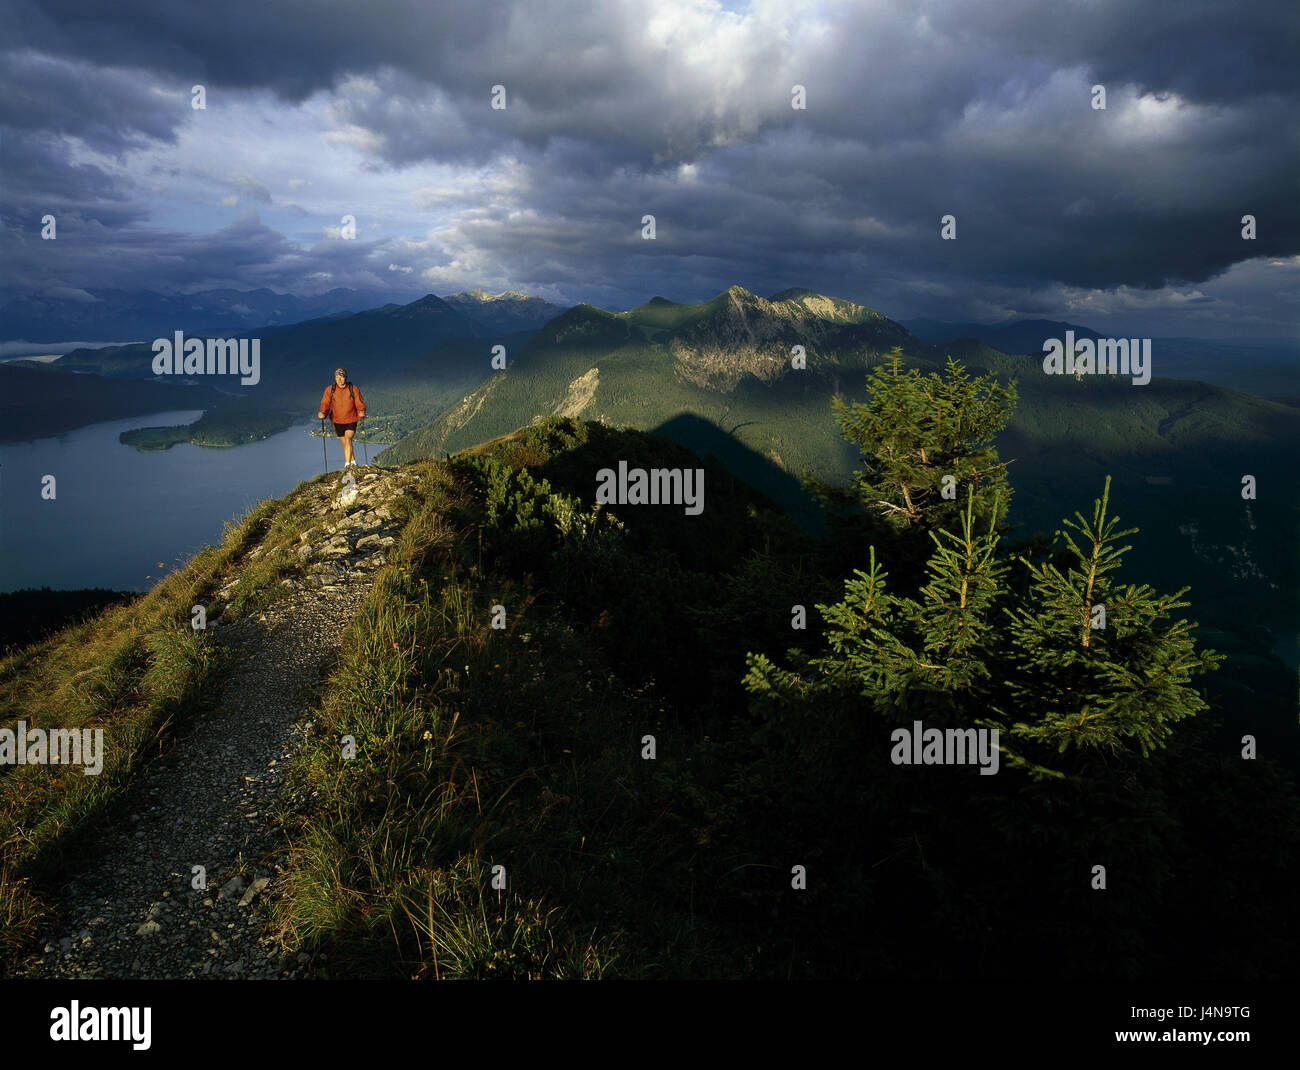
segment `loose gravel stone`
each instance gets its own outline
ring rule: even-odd
[[[222,901],[235,896],[242,894],[245,888],[245,882],[241,876],[236,875],[224,884],[221,888],[218,897],[218,901]]]

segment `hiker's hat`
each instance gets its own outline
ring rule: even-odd
[[[346,381],[347,377],[347,372],[346,368],[341,367],[337,367],[334,372],[335,376],[342,375]]]

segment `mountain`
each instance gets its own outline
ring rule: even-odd
[[[1199,382],[1159,377],[1140,387],[1125,377],[1044,376],[1038,355],[1014,356],[975,340],[928,345],[889,318],[864,306],[804,290],[785,290],[767,300],[735,285],[710,301],[688,306],[657,297],[636,308],[618,313],[581,303],[551,320],[498,371],[428,427],[397,444],[385,457],[395,463],[467,447],[553,413],[650,429],[686,412],[712,421],[791,472],[806,468],[825,478],[847,477],[854,461],[829,414],[832,395],[860,396],[867,372],[898,345],[908,366],[935,372],[950,354],[973,371],[1020,379],[1021,402],[1009,429],[1035,449],[1070,445],[1108,456],[1141,454],[1152,465],[1171,450],[1200,449],[1225,440],[1257,448],[1279,436],[1288,438],[1294,410],[1278,403]],[[793,347],[804,346],[807,368],[792,367]],[[1051,321],[1035,321],[1037,329],[1074,329]]]
[[[1208,382],[1245,392],[1278,399],[1300,397],[1300,340],[1293,338],[1198,339],[1173,337],[1153,339],[1153,362],[1162,374]]]
[[[313,318],[362,311],[392,300],[391,292],[335,288],[323,294],[307,297],[276,293],[266,288],[251,290],[215,289],[180,295],[98,288],[90,290],[63,287],[12,299],[0,307],[0,342],[19,340],[34,343],[52,343],[81,338],[109,341],[139,341],[177,330],[196,332],[211,329],[254,328],[295,323]]]
[[[491,333],[509,333],[537,329],[563,311],[561,307],[536,297],[514,291],[492,294],[479,288],[447,295],[443,298],[444,302],[462,312]]]
[[[303,297],[262,288],[254,290],[214,289],[181,295],[97,288],[90,290],[62,287],[17,297],[0,306],[0,342],[29,342],[33,353],[44,351],[41,346],[80,338],[134,343],[178,330],[197,333],[266,328],[352,314],[389,306],[395,296],[389,291],[336,288],[319,295]],[[494,295],[478,288],[446,296],[445,303],[474,321],[488,334],[534,330],[564,310],[558,305],[513,290]]]
[[[458,449],[508,432],[543,415],[556,413],[651,429],[685,412],[710,421],[787,469],[841,470],[848,459],[847,447],[828,417],[829,398],[838,389],[859,390],[869,366],[898,344],[936,363],[939,355],[882,314],[855,303],[805,290],[784,290],[767,300],[735,285],[707,302],[685,305],[658,297],[625,312],[614,312],[579,303],[548,322],[523,349],[511,355],[506,371],[495,373],[430,426],[386,452],[392,463]],[[804,346],[807,369],[792,369],[792,349]]]

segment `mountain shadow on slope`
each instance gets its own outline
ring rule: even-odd
[[[765,456],[754,450],[713,422],[688,412],[683,412],[653,427],[649,433],[667,438],[684,446],[702,458],[714,457],[735,476],[768,497],[810,534],[819,534],[825,529],[821,511],[813,498],[794,476]]]

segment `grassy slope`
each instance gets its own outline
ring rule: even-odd
[[[700,719],[678,720],[680,709],[638,662],[617,664],[612,652],[668,642],[624,610],[639,596],[621,583],[617,593],[589,575],[617,544],[628,552],[633,530],[614,526],[588,542],[575,527],[515,528],[513,514],[493,516],[491,482],[473,461],[532,467],[539,474],[571,460],[568,477],[614,449],[643,463],[694,463],[680,447],[621,432],[586,457],[586,435],[608,433],[579,428],[582,440],[552,451],[540,430],[511,434],[436,468],[424,487],[424,508],[403,535],[394,560],[346,636],[315,745],[296,763],[295,774],[320,804],[295,833],[294,878],[279,921],[291,946],[327,949],[339,975],[457,978],[745,976],[755,968],[750,939],[735,939],[735,921],[753,912],[737,898],[754,868],[735,861],[700,874],[698,890],[684,878],[713,821],[686,787],[712,751]],[[711,470],[709,520],[680,549],[718,548],[718,562],[736,560],[754,539],[754,495]],[[533,574],[529,562],[556,561],[548,546],[596,585],[591,598],[567,597]],[[660,575],[640,566],[654,559],[629,556],[624,580],[701,596],[686,561]],[[640,757],[643,731],[657,733],[663,751],[653,763]],[[357,758],[342,762],[337,741],[344,734],[357,738]],[[506,888],[498,894],[488,884],[494,865],[505,866]],[[494,602],[506,608],[505,629],[489,627]],[[665,533],[695,528],[664,512]],[[853,966],[824,959],[816,965],[831,974]]]
[[[707,530],[696,531],[672,510],[618,509],[614,528],[576,519],[584,503],[537,513],[534,504],[573,492],[590,501],[590,470],[618,455],[640,465],[694,463],[672,447],[594,425],[557,432],[549,424],[502,436],[432,469],[422,510],[404,536],[398,558],[348,634],[315,742],[294,770],[320,803],[295,832],[293,887],[278,919],[291,946],[326,950],[339,977],[918,977],[968,973],[1102,975],[1188,968],[1182,921],[1207,909],[1234,934],[1225,946],[1190,952],[1196,977],[1234,971],[1228,959],[1248,946],[1251,963],[1284,970],[1286,957],[1252,902],[1225,904],[1220,886],[1190,892],[1183,882],[1211,852],[1228,866],[1250,868],[1276,900],[1278,869],[1237,842],[1265,810],[1294,815],[1296,802],[1272,769],[1244,772],[1212,738],[1212,717],[1139,775],[1155,798],[1169,797],[1174,824],[1146,827],[1146,794],[1127,812],[1131,781],[1114,801],[1082,782],[1047,791],[1045,819],[1018,777],[918,780],[899,774],[882,810],[863,810],[867,784],[891,766],[859,710],[788,709],[776,725],[760,728],[735,703],[740,651],[788,646],[788,604],[829,594],[804,555],[779,564],[757,546],[802,544],[743,493],[715,493]],[[1116,856],[1143,858],[1154,836],[1163,844],[1149,870],[1124,868],[1140,889],[1108,909],[1073,899],[1069,934],[1060,938],[1057,904],[1077,868],[1080,841]],[[821,877],[816,896],[790,893],[788,863],[796,855]],[[1023,850],[1034,816],[1059,830],[1050,845]],[[1204,774],[1225,786],[1200,812]],[[653,763],[638,754],[647,731],[660,746]],[[340,760],[340,736],[356,737],[358,757]],[[1279,816],[1277,857],[1295,847]],[[505,866],[506,888],[496,893],[488,883],[495,865]],[[938,910],[954,886],[962,917]],[[506,608],[505,629],[490,627],[493,604]],[[1034,938],[1008,936],[1027,924]]]
[[[10,646],[26,646],[46,636],[99,613],[112,604],[126,601],[133,597],[130,593],[105,589],[51,590],[48,586],[0,593],[0,652],[7,653]]]

